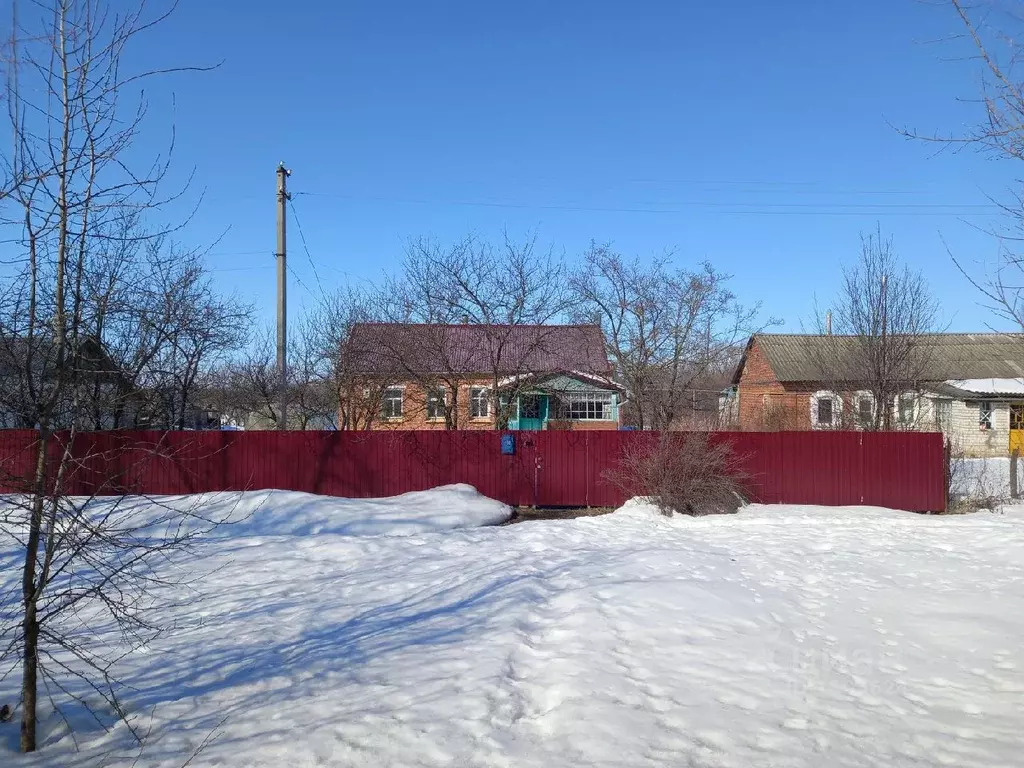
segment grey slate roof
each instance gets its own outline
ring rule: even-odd
[[[1024,377],[1024,334],[966,333],[939,333],[926,335],[921,338],[925,363],[922,380],[938,382],[951,380]],[[810,382],[828,379],[835,381],[859,381],[862,377],[856,368],[858,337],[799,334],[759,334],[751,338],[751,343],[756,341],[770,363],[778,382]],[[747,358],[745,352],[732,382],[737,383]],[[835,361],[828,372],[821,371],[825,360]]]

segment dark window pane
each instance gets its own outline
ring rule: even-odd
[[[487,390],[483,388],[471,388],[471,418],[487,418],[489,415],[489,402],[487,396]]]
[[[868,424],[872,422],[873,416],[872,399],[868,397],[861,397],[858,403],[858,409],[859,419],[862,424]]]
[[[817,402],[817,420],[819,424],[826,425],[831,425],[833,418],[833,400],[830,398],[819,398]]]
[[[445,410],[444,406],[445,402],[444,394],[444,390],[434,390],[429,393],[427,403],[427,418],[432,419],[437,419],[444,418],[445,414]]]
[[[899,419],[901,423],[908,424],[914,421],[914,396],[901,396],[899,400]]]
[[[397,388],[387,388],[384,393],[381,404],[381,415],[385,418],[400,418],[402,415],[402,401],[403,393],[401,389]]]
[[[979,405],[979,425],[983,428],[988,429],[992,429],[992,404],[989,402],[981,402]]]

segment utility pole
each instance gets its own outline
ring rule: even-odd
[[[887,431],[892,429],[892,415],[893,403],[889,402],[890,396],[890,374],[888,368],[888,359],[887,338],[888,334],[887,321],[888,298],[887,287],[887,274],[881,275],[880,310],[881,340],[880,351],[880,365],[876,363],[877,369],[875,375],[881,378],[882,386],[878,388],[884,393],[883,401],[881,404],[883,416],[882,428]],[[895,405],[898,412],[900,394],[897,389],[897,401]]]
[[[291,174],[282,161],[277,168],[277,252],[276,256],[277,268],[277,368],[279,392],[279,411],[277,429],[287,430],[287,320],[286,281],[287,268],[286,259],[286,205],[290,197],[287,192],[286,185],[287,177]]]

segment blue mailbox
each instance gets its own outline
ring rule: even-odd
[[[515,435],[511,433],[506,433],[501,435],[501,455],[515,455]]]

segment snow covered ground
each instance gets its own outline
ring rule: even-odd
[[[191,567],[211,569],[201,592],[171,609],[178,628],[125,660],[121,669],[133,686],[130,709],[151,739],[138,765],[179,766],[212,731],[218,734],[192,766],[311,766],[1017,766],[1024,751],[1024,510],[933,518],[870,508],[751,507],[734,516],[667,520],[640,503],[603,517],[439,531],[332,521],[331,516],[291,514],[294,498],[273,495],[246,524],[210,540]],[[30,758],[0,754],[3,766],[129,766],[123,726],[111,733],[85,726],[78,755],[54,718],[48,718],[44,751]],[[496,507],[459,488],[469,523],[494,522]],[[417,510],[384,501],[364,510],[407,521]],[[0,725],[0,750],[16,743],[17,725]],[[11,680],[0,684],[0,701],[13,698]]]

